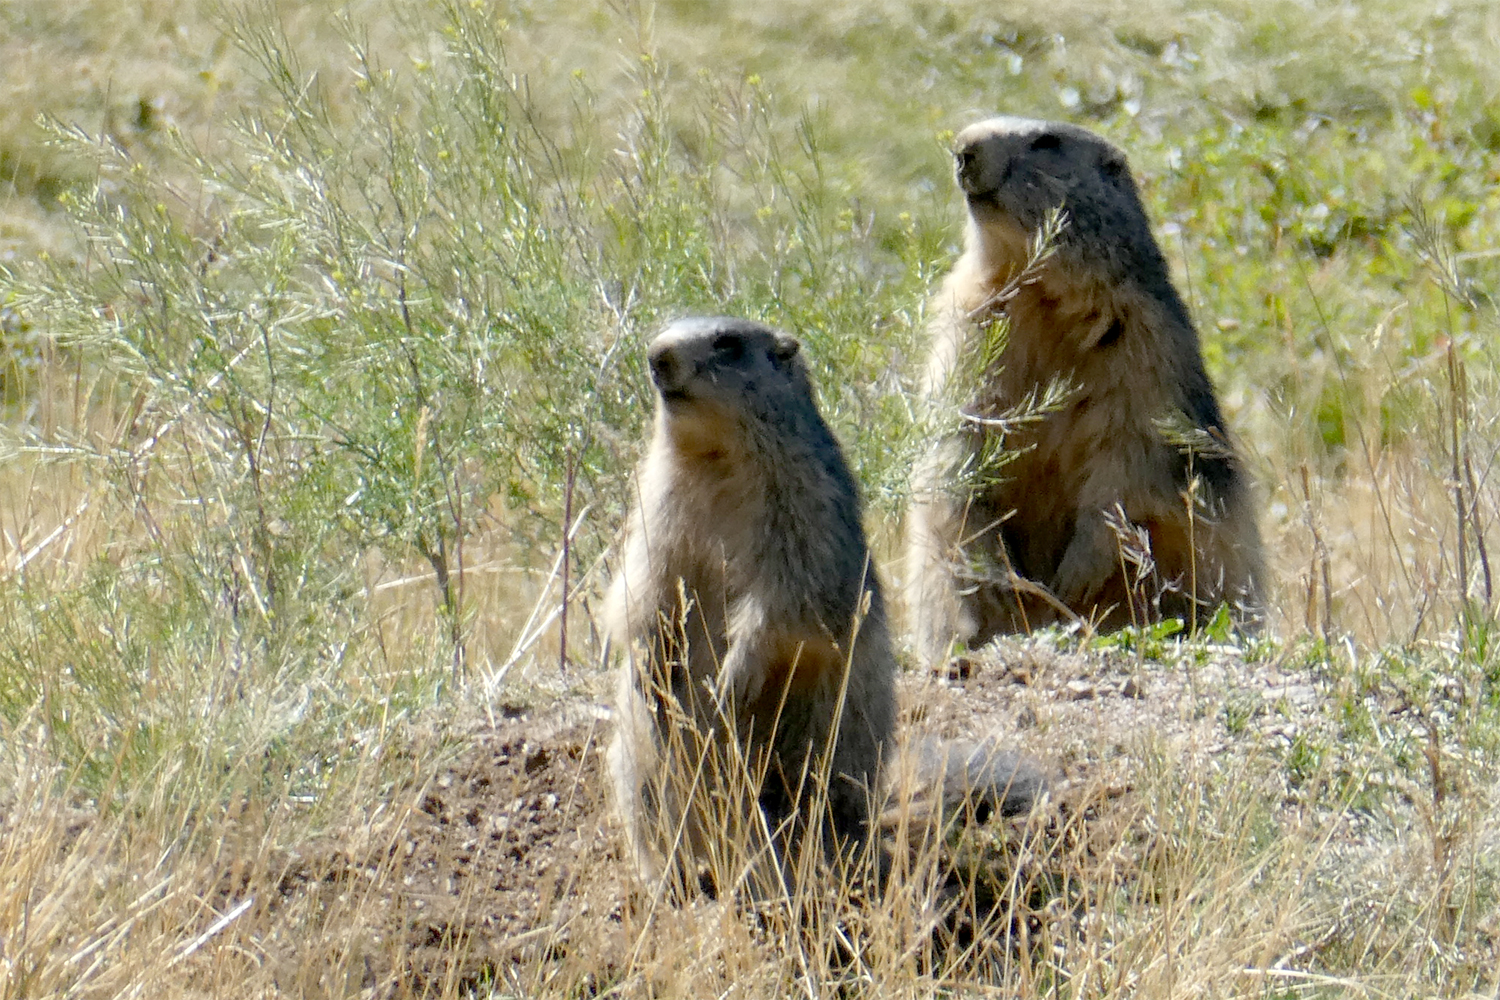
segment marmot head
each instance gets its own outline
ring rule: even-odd
[[[722,438],[747,422],[774,424],[804,420],[808,412],[816,413],[808,374],[796,339],[755,321],[726,317],[693,317],[675,321],[653,340],[648,349],[648,362],[659,399],[658,413],[663,422],[694,425],[696,439],[715,428],[709,436]]]
[[[1141,239],[1155,248],[1124,152],[1085,128],[1069,124],[1014,117],[995,117],[967,127],[954,140],[957,181],[966,198],[973,227],[970,237],[980,239],[987,256],[998,264],[1017,266],[1025,262],[1028,241],[1042,227],[1050,211],[1061,208],[1067,219],[1056,250],[1067,263],[1111,270],[1140,266],[1129,259],[1141,251]]]

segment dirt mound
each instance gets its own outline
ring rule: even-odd
[[[350,821],[348,834],[301,848],[286,864],[271,905],[286,912],[288,926],[322,927],[326,936],[344,935],[342,981],[369,996],[443,994],[496,987],[532,994],[553,974],[602,988],[639,964],[640,929],[652,920],[700,928],[723,914],[670,914],[650,906],[636,888],[618,836],[605,816],[601,753],[609,726],[596,706],[578,705],[534,715],[516,711],[497,725],[476,727],[454,762],[413,780],[390,798],[384,822]],[[1248,685],[1258,702],[1272,697],[1274,689],[1233,655],[1211,664],[1153,663],[1117,653],[1059,653],[1041,644],[1021,643],[992,649],[949,678],[903,677],[903,730],[912,737],[991,739],[1023,749],[1045,762],[1053,777],[1048,816],[1038,830],[1070,864],[1103,862],[1120,878],[1131,868],[1130,736],[1148,731],[1186,754],[1222,753],[1226,734],[1216,705]],[[971,903],[985,911],[1008,889],[1005,868],[1034,867],[1037,888],[1060,882],[1035,862],[1023,836],[993,819],[980,842],[948,841],[955,867],[968,867]],[[998,875],[995,893],[972,885],[977,865]],[[971,921],[960,920],[948,928],[961,945]],[[305,968],[299,974],[277,984],[311,986]],[[1059,907],[1042,891],[1035,912]],[[323,972],[312,992],[328,990],[331,973]],[[1030,919],[1026,934],[1039,933],[1039,919]]]
[[[351,831],[349,843],[337,838],[304,847],[288,863],[277,887],[279,908],[302,911],[331,936],[348,930],[346,980],[375,996],[439,994],[508,981],[521,968],[538,967],[538,959],[575,958],[604,972],[616,965],[624,934],[599,934],[601,929],[616,927],[629,892],[629,876],[604,817],[600,765],[602,723],[518,716],[476,733],[458,760],[408,790],[409,807],[373,836]],[[590,927],[587,940],[575,940],[572,926]]]

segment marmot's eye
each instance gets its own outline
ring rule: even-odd
[[[729,360],[737,360],[743,355],[744,345],[743,339],[735,335],[725,334],[717,337],[713,342],[712,347],[714,351]]]
[[[1042,133],[1032,140],[1030,144],[1030,150],[1035,151],[1058,149],[1061,145],[1061,140],[1059,136],[1053,133]]]

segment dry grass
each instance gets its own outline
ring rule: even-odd
[[[1500,377],[1492,347],[1500,223],[1499,14],[1492,4],[1131,3],[760,4],[713,11],[694,3],[505,6],[504,65],[544,135],[507,193],[554,222],[559,269],[523,314],[586,325],[576,342],[557,336],[543,402],[563,460],[535,456],[506,424],[477,437],[435,400],[429,416],[376,427],[417,513],[460,509],[451,611],[413,519],[350,543],[355,479],[306,463],[310,436],[285,413],[293,353],[214,366],[192,348],[264,303],[250,286],[277,276],[340,330],[400,345],[429,329],[488,331],[470,311],[515,300],[479,281],[523,230],[439,149],[487,159],[442,130],[475,111],[454,90],[452,115],[422,85],[466,33],[490,39],[492,7],[453,3],[446,35],[418,4],[357,3],[346,10],[369,61],[351,59],[331,4],[273,4],[302,60],[291,79],[323,103],[287,117],[287,91],[192,4],[13,0],[0,14],[0,401],[0,996],[1059,996],[1472,997],[1500,995],[1500,841],[1493,537]],[[870,488],[881,551],[898,532],[923,297],[957,241],[941,135],[995,108],[1089,122],[1129,149],[1264,493],[1275,610],[1271,634],[1239,649],[1133,635],[1128,668],[1182,697],[1143,700],[1133,716],[1054,712],[1072,689],[1030,678],[1015,702],[972,722],[1014,734],[1068,775],[1047,812],[928,842],[881,902],[803,896],[789,910],[654,906],[625,880],[585,745],[576,761],[543,768],[563,797],[514,760],[515,798],[564,810],[577,831],[525,842],[552,865],[528,932],[483,936],[507,897],[492,886],[525,866],[430,811],[431,796],[510,715],[600,699],[606,686],[592,612],[644,413],[635,348],[661,317],[687,308],[744,311],[799,329],[820,361],[823,402]],[[452,229],[428,226],[414,254],[446,246],[402,330],[384,212],[409,188],[369,194],[357,164],[417,164],[399,183],[433,182]],[[263,175],[304,180],[344,155],[335,183],[296,197],[333,211],[274,217],[232,122],[258,112],[286,127],[318,118],[330,131]],[[152,291],[110,282],[134,224],[154,236],[177,303],[226,301],[151,327]],[[1007,902],[975,936],[945,936],[945,904]],[[41,112],[116,146],[97,160],[33,124]],[[1107,669],[1111,646],[1057,639],[1080,675]],[[409,159],[379,160],[382,114],[413,136]],[[256,450],[244,414],[282,418],[275,448]],[[319,257],[327,236],[365,226],[347,258]],[[259,494],[246,462],[268,456],[287,462]],[[315,326],[289,309],[279,329],[305,347]],[[992,678],[1031,661],[1009,648],[984,665]],[[1263,696],[1253,682],[1268,672],[1305,698]],[[441,883],[478,851],[487,877]],[[919,724],[932,696],[913,686],[905,714]],[[163,333],[155,360],[117,350]],[[517,340],[495,365],[540,362]],[[942,885],[953,864],[978,880],[965,891]],[[440,896],[450,931],[423,936]],[[619,360],[584,371],[597,344]],[[333,397],[355,413],[355,377]],[[524,730],[557,757],[551,730]],[[598,387],[581,407],[562,389]],[[496,399],[518,382],[477,383]]]

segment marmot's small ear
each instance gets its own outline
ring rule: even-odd
[[[773,354],[778,361],[788,361],[797,355],[800,349],[800,342],[795,338],[787,334],[777,333],[775,337],[775,345],[773,349]]]
[[[1106,175],[1113,178],[1128,177],[1129,173],[1128,162],[1124,154],[1116,150],[1111,150],[1106,154],[1101,163],[1101,168]]]

